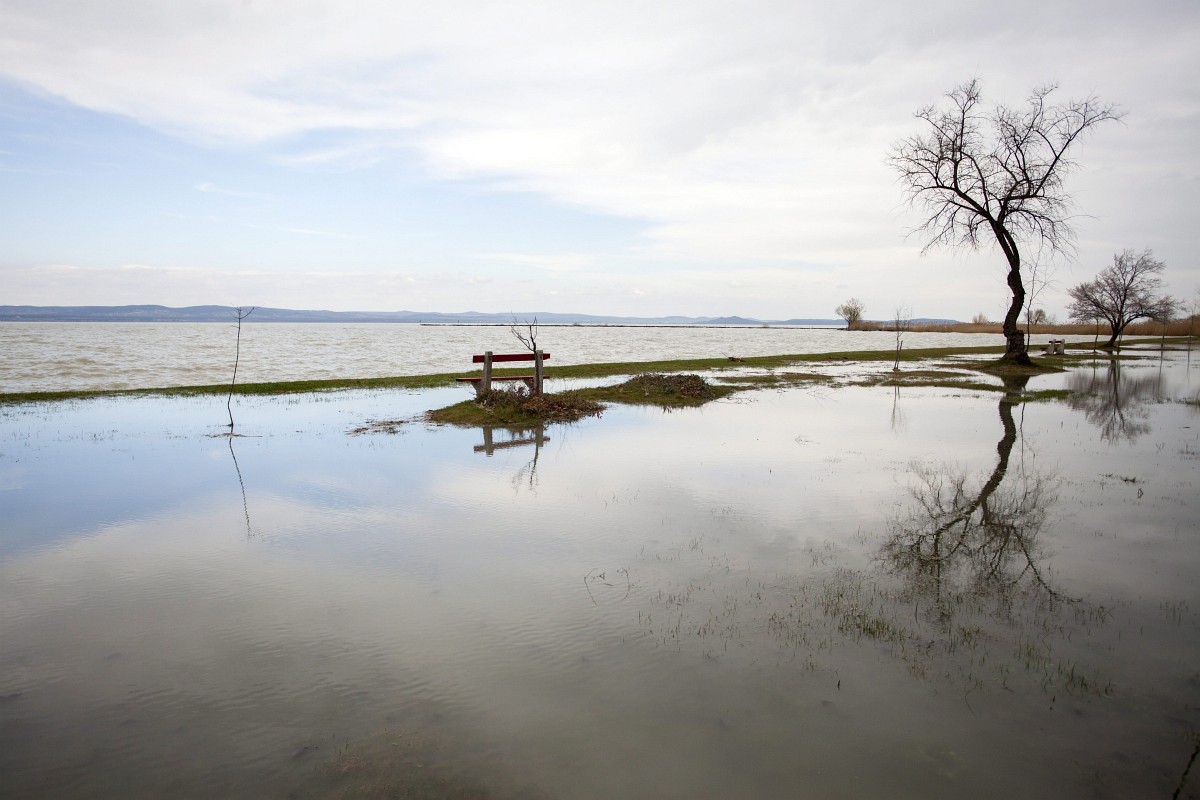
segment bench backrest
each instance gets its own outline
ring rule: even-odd
[[[511,361],[535,361],[535,353],[529,353],[501,354],[492,354],[492,363]],[[471,358],[473,363],[482,363],[486,360],[484,355],[475,355]],[[550,353],[542,353],[543,360],[548,360],[550,357]]]

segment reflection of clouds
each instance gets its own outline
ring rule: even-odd
[[[1132,376],[1122,369],[1121,362],[1114,358],[1103,372],[1097,370],[1074,372],[1067,378],[1067,386],[1074,394],[1067,400],[1071,407],[1083,411],[1088,421],[1100,429],[1102,440],[1116,442],[1123,439],[1132,442],[1150,431],[1148,403],[1160,401],[1163,395],[1164,380],[1161,372]]]

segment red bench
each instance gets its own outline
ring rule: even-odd
[[[496,354],[490,351],[472,357],[472,363],[483,363],[483,375],[456,378],[457,382],[468,382],[473,384],[478,396],[490,390],[493,381],[522,381],[528,386],[532,394],[538,395],[542,394],[543,378],[543,362],[550,358],[550,354],[539,350],[533,352],[506,354]],[[516,362],[519,361],[534,361],[534,375],[500,376],[492,375],[492,364],[499,362]]]

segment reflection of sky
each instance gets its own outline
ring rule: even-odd
[[[820,670],[765,644],[766,619],[844,567],[868,573],[887,519],[910,501],[911,463],[947,462],[976,477],[991,474],[1003,432],[996,393],[878,387],[751,392],[695,410],[613,407],[600,418],[550,428],[530,482],[533,444],[477,454],[482,431],[408,423],[396,434],[347,435],[368,420],[405,418],[464,394],[362,392],[235,400],[236,448],[252,530],[247,537],[240,486],[222,429],[224,399],[120,399],[5,410],[0,422],[3,506],[0,695],[20,695],[0,712],[39,726],[61,754],[4,736],[0,766],[85,758],[95,740],[114,735],[114,765],[158,779],[176,741],[209,753],[187,762],[199,773],[218,772],[246,757],[277,758],[330,731],[362,731],[368,719],[429,703],[473,728],[553,785],[601,786],[626,795],[683,787],[697,796],[722,796],[738,775],[758,774],[760,796],[785,795],[797,777],[864,752],[878,761],[867,788],[884,791],[910,760],[893,753],[924,725],[924,747],[961,753],[963,774],[978,777],[983,750],[1068,755],[1058,744],[1086,737],[1104,764],[1114,751],[1091,730],[1093,715],[1045,720],[1043,699],[1007,693],[972,698],[972,712],[936,683],[920,684],[870,648],[865,659],[846,641],[819,652]],[[1137,442],[1102,443],[1084,415],[1063,403],[1033,403],[1012,409],[1021,434],[1010,455],[1009,474],[1037,467],[1059,478],[1059,498],[1042,538],[1049,573],[1063,593],[1120,611],[1103,630],[1074,629],[1073,658],[1096,660],[1123,685],[1154,693],[1153,709],[1180,699],[1181,664],[1196,663],[1195,616],[1173,626],[1160,608],[1196,607],[1195,478],[1200,436],[1191,407],[1173,403],[1149,405],[1150,432]],[[1050,725],[1054,734],[1020,743],[994,729],[981,736],[975,714],[1003,716],[1014,731]],[[948,785],[905,771],[931,795]],[[1110,731],[1140,720],[1106,711]],[[1031,772],[1051,783],[1065,779],[1049,766]],[[1135,713],[1121,694],[1105,707]],[[1147,676],[1160,676],[1163,689],[1142,689]],[[893,427],[893,406],[904,413],[905,426]],[[842,791],[827,772],[826,795]]]

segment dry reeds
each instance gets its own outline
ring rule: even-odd
[[[987,323],[913,324],[906,330],[916,332],[955,333],[981,333],[1002,334],[1002,325],[998,322]],[[1027,329],[1034,335],[1058,334],[1081,335],[1091,335],[1097,333],[1102,336],[1107,336],[1111,329],[1106,323],[1096,324],[1034,324]],[[1200,335],[1200,316],[1166,323],[1165,336],[1183,336]],[[1133,322],[1124,329],[1123,336],[1164,336],[1164,324],[1151,320]],[[868,331],[894,331],[895,323],[891,321],[863,321],[850,326],[849,330]],[[1020,324],[1021,331],[1026,331],[1026,325]]]

